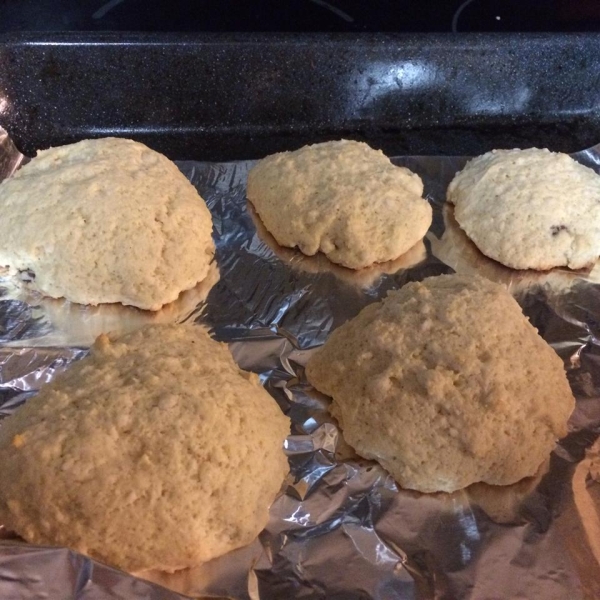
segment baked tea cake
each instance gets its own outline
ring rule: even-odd
[[[455,177],[447,190],[447,200],[455,205],[455,219],[483,254],[511,268],[545,270],[561,266],[578,269],[592,265],[600,255],[600,177],[591,169],[580,164],[567,155],[543,149],[533,149],[495,150],[473,159]]]
[[[182,291],[192,288],[207,276],[214,252],[211,215],[202,198],[173,162],[142,144],[127,139],[104,138],[84,141],[42,151],[32,160],[0,185],[0,266],[8,266],[12,275],[26,272],[28,277],[34,277],[32,285],[44,295],[84,304],[120,303],[154,311],[176,299]]]
[[[362,310],[359,315],[337,329],[308,362],[306,374],[314,388],[332,397],[331,413],[337,418],[347,441],[361,456],[379,461],[403,487],[426,492],[451,492],[479,481],[502,486],[533,475],[559,439],[567,434],[567,421],[575,405],[561,359],[537,332],[505,288],[482,278],[462,275],[444,275],[409,284]]]
[[[342,140],[311,145],[292,152],[283,152],[268,156],[257,163],[248,175],[247,196],[267,229],[281,246],[296,247],[305,254],[311,256],[321,251],[333,262],[352,269],[358,269],[397,258],[406,252],[424,237],[432,221],[432,209],[427,200],[423,199],[423,185],[419,176],[407,169],[393,165],[383,153],[361,142]]]
[[[118,339],[100,335],[88,355],[46,386],[0,425],[0,523],[32,543],[66,546],[128,571],[155,569],[171,571],[196,565],[251,542],[268,522],[268,509],[279,490],[289,467],[282,447],[289,430],[289,420],[253,374],[239,370],[226,346],[213,341],[204,329],[188,325],[152,325]]]

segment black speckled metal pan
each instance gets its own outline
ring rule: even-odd
[[[25,153],[87,137],[121,135],[144,141],[173,158],[227,160],[254,158],[309,142],[344,137],[366,140],[391,155],[439,154],[472,155],[492,148],[535,145],[573,152],[600,141],[600,36],[593,34],[364,35],[170,34],[114,34],[24,34],[0,36],[0,122]]]

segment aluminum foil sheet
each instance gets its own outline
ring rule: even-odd
[[[173,599],[185,596],[262,600],[288,598],[445,600],[458,599],[537,598],[551,600],[600,598],[600,301],[600,269],[576,272],[557,269],[547,273],[515,272],[483,257],[463,235],[443,201],[446,184],[467,159],[459,157],[402,157],[395,160],[420,174],[434,209],[434,221],[426,240],[397,261],[356,273],[332,265],[322,256],[309,258],[277,246],[246,206],[245,181],[252,162],[216,163],[182,162],[178,165],[207,201],[214,219],[218,283],[195,290],[157,315],[118,306],[85,307],[42,297],[6,281],[0,282],[0,416],[8,415],[54,375],[85,355],[92,339],[103,329],[126,331],[149,321],[194,321],[207,324],[216,338],[228,342],[240,366],[259,373],[263,383],[293,420],[293,428],[286,447],[292,470],[271,510],[270,524],[253,544],[197,568],[173,574],[147,572],[137,579],[64,549],[34,547],[15,540],[7,531],[0,546],[0,599]],[[504,488],[477,484],[454,494],[421,494],[400,489],[380,466],[355,456],[326,412],[327,399],[314,391],[303,376],[306,361],[333,329],[391,290],[409,281],[452,271],[481,274],[508,285],[535,326],[564,360],[578,404],[570,422],[570,432],[534,477]],[[23,160],[5,135],[0,135],[0,177],[8,176]],[[599,170],[600,151],[593,149],[578,154],[578,159]]]

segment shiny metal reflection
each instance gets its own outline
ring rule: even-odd
[[[51,597],[176,599],[181,594],[252,599],[307,597],[398,599],[469,598],[520,597],[585,599],[600,597],[598,512],[600,491],[596,441],[600,425],[600,292],[597,269],[585,273],[515,274],[488,260],[466,242],[444,207],[444,188],[466,157],[403,157],[396,160],[421,174],[434,209],[434,222],[425,244],[427,259],[380,272],[367,282],[350,281],[317,257],[314,263],[290,251],[274,247],[246,210],[245,184],[250,162],[216,164],[184,162],[179,165],[206,200],[213,214],[219,279],[206,299],[193,297],[166,318],[208,324],[215,337],[228,342],[240,366],[258,372],[266,388],[293,419],[293,430],[285,445],[292,471],[272,509],[269,524],[253,544],[202,566],[175,574],[149,573],[139,574],[174,591],[166,591],[61,549],[42,549],[5,540],[0,543],[0,598],[33,597],[51,591]],[[312,351],[325,340],[329,332],[370,303],[411,280],[454,270],[479,273],[509,285],[540,332],[564,359],[578,404],[570,424],[570,433],[535,477],[503,489],[479,484],[457,493],[424,495],[401,489],[379,465],[359,458],[347,444],[327,410],[328,399],[315,392],[304,378],[304,367]],[[0,417],[10,413],[55,374],[86,354],[85,347],[98,329],[109,327],[124,331],[143,323],[132,311],[109,308],[107,313],[29,296],[2,282],[0,293]],[[0,178],[9,174],[19,160],[6,137],[0,134]],[[584,157],[598,166],[600,154],[590,149]]]

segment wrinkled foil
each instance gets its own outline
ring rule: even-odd
[[[425,240],[400,259],[356,273],[329,263],[323,256],[305,257],[294,250],[279,248],[245,203],[245,183],[251,162],[221,163],[179,162],[179,167],[197,188],[212,212],[217,253],[214,279],[156,314],[119,306],[87,307],[45,298],[8,280],[0,280],[0,417],[10,414],[43,384],[84,355],[95,336],[103,330],[128,331],[148,322],[193,321],[208,325],[215,338],[227,342],[241,367],[259,373],[263,384],[292,419],[292,432],[285,445],[292,470],[271,510],[270,523],[254,543],[201,566],[173,574],[146,572],[134,578],[65,549],[33,547],[0,530],[0,599],[66,598],[102,600],[112,598],[169,600],[186,596],[261,600],[287,598],[376,599],[447,599],[540,598],[551,600],[600,598],[600,268],[575,272],[559,269],[544,273],[510,270],[484,257],[463,234],[443,200],[447,183],[467,159],[463,157],[400,157],[393,162],[412,168],[424,179],[426,193],[434,208],[434,221]],[[538,330],[564,360],[577,402],[568,433],[536,475],[506,488],[477,484],[453,494],[421,494],[400,489],[382,468],[355,455],[327,413],[327,399],[313,390],[304,377],[304,367],[312,351],[324,342],[330,332],[365,306],[410,281],[452,271],[481,274],[508,286]],[[24,159],[0,131],[0,179],[11,174]],[[600,146],[578,154],[575,158],[600,171]]]

